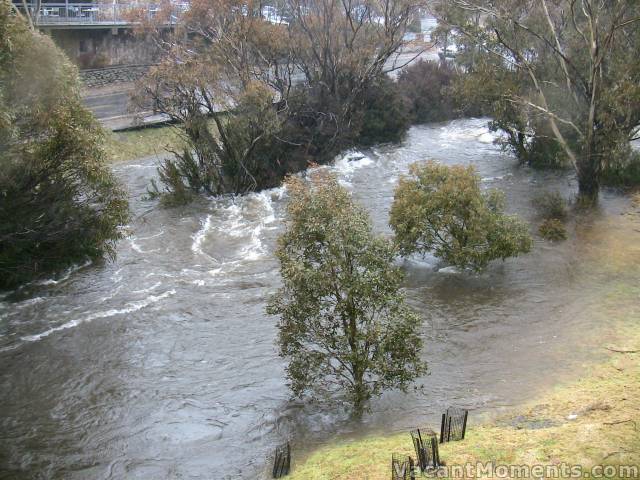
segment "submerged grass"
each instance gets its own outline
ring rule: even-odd
[[[185,143],[178,129],[173,126],[161,126],[157,127],[149,127],[138,129],[119,132],[108,132],[105,147],[108,161],[113,163],[145,157],[153,155],[161,155],[167,153],[167,150],[180,150],[185,147]]]
[[[470,461],[474,466],[477,462],[516,465],[559,465],[563,462],[590,468],[595,465],[640,465],[640,285],[621,282],[612,286],[600,305],[601,313],[608,317],[602,344],[598,347],[609,354],[606,362],[586,367],[582,376],[571,383],[558,386],[530,403],[493,419],[470,424],[464,441],[441,445],[440,454],[447,465],[462,465]],[[321,448],[293,467],[291,480],[381,480],[390,478],[390,461],[392,452],[409,454],[415,457],[409,433],[386,436],[375,436]]]

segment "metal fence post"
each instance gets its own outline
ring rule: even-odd
[[[461,436],[463,440],[465,437],[466,427],[467,423],[468,411],[465,410],[464,419],[463,418],[462,434]]]

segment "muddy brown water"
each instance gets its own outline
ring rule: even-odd
[[[212,479],[261,478],[273,446],[287,438],[292,438],[294,458],[328,442],[370,433],[393,432],[436,421],[440,412],[452,403],[479,412],[493,412],[527,400],[571,371],[579,371],[599,356],[590,334],[602,326],[603,316],[594,314],[594,305],[613,282],[639,280],[637,239],[640,227],[623,215],[630,201],[615,192],[604,192],[598,210],[579,216],[568,241],[555,245],[537,239],[529,255],[494,264],[482,275],[457,274],[428,256],[403,261],[409,302],[423,317],[424,356],[431,372],[418,382],[425,388],[407,393],[390,392],[371,402],[371,412],[354,422],[341,409],[291,401],[275,344],[277,319],[264,315],[265,300],[279,286],[278,266],[272,254],[282,223],[286,192],[280,188],[238,198],[202,199],[187,207],[167,210],[142,197],[154,169],[154,158],[119,164],[113,168],[130,190],[133,215],[130,237],[119,244],[117,262],[100,265],[87,265],[4,296],[0,304],[0,479]],[[388,233],[388,211],[397,179],[413,161],[431,158],[449,164],[475,164],[485,185],[505,190],[509,211],[536,222],[530,199],[539,191],[556,188],[569,198],[577,188],[572,175],[534,171],[519,166],[496,146],[483,118],[412,128],[405,143],[344,155],[331,168],[371,213],[377,232]],[[617,268],[599,268],[599,262],[612,256],[615,249],[627,251]]]

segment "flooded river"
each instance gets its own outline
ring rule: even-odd
[[[425,388],[405,394],[391,392],[371,402],[371,412],[357,423],[340,410],[291,401],[275,344],[277,319],[264,314],[266,299],[279,285],[278,266],[272,252],[281,229],[286,192],[280,188],[239,198],[201,199],[185,208],[163,209],[143,196],[151,176],[155,174],[154,158],[116,165],[114,169],[130,191],[132,211],[131,236],[119,243],[117,262],[84,266],[58,278],[31,285],[4,297],[0,304],[0,479],[260,479],[273,446],[291,437],[294,458],[325,442],[372,432],[391,432],[434,421],[449,403],[488,413],[528,399],[541,389],[596,358],[590,333],[601,327],[602,317],[592,313],[600,294],[623,276],[639,281],[640,272],[622,268],[599,268],[599,259],[610,256],[612,246],[631,251],[623,264],[638,260],[638,225],[622,219],[629,200],[605,191],[598,211],[579,216],[567,242],[555,245],[537,239],[532,254],[494,264],[482,275],[461,275],[443,269],[434,258],[416,257],[403,262],[409,303],[423,316],[424,357],[431,372],[419,381]],[[371,213],[377,232],[388,233],[388,213],[396,180],[413,161],[431,158],[449,164],[475,164],[486,186],[505,190],[509,211],[535,222],[530,198],[542,190],[556,188],[569,198],[577,189],[572,176],[520,168],[496,146],[483,118],[412,128],[403,145],[385,146],[339,158],[331,168]]]

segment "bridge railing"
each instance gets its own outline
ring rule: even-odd
[[[189,3],[171,3],[170,7],[146,4],[92,3],[48,3],[41,5],[39,12],[32,16],[40,26],[55,25],[128,25],[132,23],[134,18],[138,18],[142,15],[152,19],[158,15],[167,15],[162,19],[168,23],[176,23],[180,17],[189,7]]]

